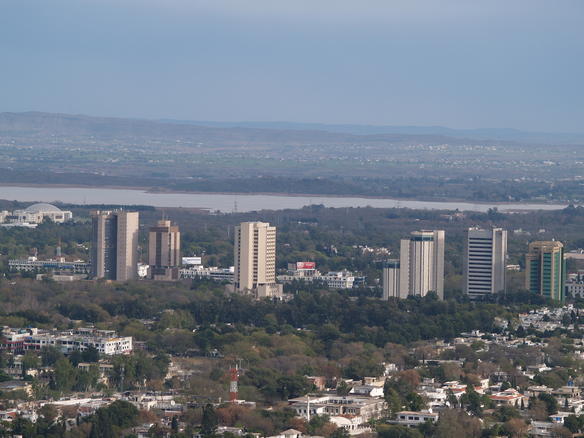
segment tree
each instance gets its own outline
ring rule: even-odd
[[[338,385],[337,384],[336,391],[337,395],[341,396],[345,396],[349,394],[351,390],[351,387],[343,380],[341,380]]]
[[[481,422],[475,417],[471,417],[463,411],[450,409],[442,412],[436,428],[434,438],[450,438],[454,437],[459,438],[479,438],[481,435]]]
[[[452,390],[452,389],[449,388],[447,392],[447,401],[452,409],[458,407],[459,402],[458,399]]]
[[[567,428],[560,425],[558,425],[554,427],[553,426],[551,438],[572,438],[572,432],[568,429]]]
[[[468,411],[477,416],[480,416],[482,412],[482,408],[481,397],[474,389],[471,385],[467,385],[466,391],[461,397],[461,405],[465,406]]]
[[[22,359],[22,375],[24,378],[27,374],[28,370],[39,368],[40,362],[37,354],[31,351],[27,351],[24,355]]]
[[[421,432],[413,428],[409,428],[405,426],[395,426],[381,425],[377,427],[378,437],[381,438],[423,438]]]
[[[171,424],[171,431],[172,429],[173,433],[177,433],[179,429],[179,422],[177,417],[175,416],[173,416]]]
[[[71,390],[76,381],[76,370],[68,359],[63,357],[56,362],[54,368],[54,389],[67,392]]]
[[[216,433],[218,425],[218,418],[214,408],[212,404],[206,404],[203,409],[201,424],[201,434],[205,437],[213,437]]]
[[[283,376],[277,379],[277,392],[283,400],[304,395],[309,392],[312,386],[310,382],[306,378],[302,376],[294,375],[296,376]]]
[[[419,411],[425,408],[426,404],[423,398],[418,394],[414,392],[410,392],[406,397],[406,401],[407,407],[410,410],[415,411]]]
[[[337,428],[333,433],[330,438],[350,438],[350,435],[348,431],[344,428],[340,427],[341,428]]]
[[[552,415],[557,413],[558,411],[558,401],[553,395],[545,393],[541,393],[537,398],[545,403],[548,414],[548,415]]]
[[[99,380],[100,374],[97,364],[91,364],[88,371],[82,370],[77,370],[77,379],[73,389],[83,391],[88,391],[97,386]]]
[[[512,438],[522,438],[526,436],[529,429],[529,427],[523,419],[519,418],[512,418],[505,422],[503,427],[505,432]]]
[[[568,429],[573,433],[578,433],[582,427],[582,423],[581,418],[575,415],[570,415],[564,419],[564,426]]]
[[[94,363],[99,361],[99,352],[95,347],[91,346],[89,346],[87,350],[85,350],[82,354],[82,358],[84,362]]]
[[[53,366],[59,359],[63,357],[63,355],[57,348],[53,347],[46,347],[41,350],[41,361],[43,366]]]
[[[387,405],[390,416],[393,416],[402,409],[401,399],[399,395],[396,390],[390,387],[387,381],[384,390],[384,398]]]
[[[135,425],[138,414],[138,409],[129,402],[118,400],[107,407],[98,409],[90,420],[92,425],[90,434],[90,438],[115,438],[120,435],[120,430],[130,427]]]

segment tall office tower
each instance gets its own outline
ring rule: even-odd
[[[443,288],[444,278],[444,244],[445,234],[443,230],[424,230],[412,232],[410,238],[401,240],[400,251],[400,295],[405,296],[409,295],[420,296],[425,296],[428,292],[433,291],[442,299],[444,294]]]
[[[526,289],[533,293],[539,294],[552,299],[559,300],[564,300],[564,287],[566,274],[563,243],[555,241],[537,241],[529,244],[528,253],[526,256]]]
[[[507,231],[500,228],[496,228],[488,230],[477,228],[469,228],[467,238],[465,272],[465,292],[473,299],[484,297],[501,292],[505,290],[505,270],[507,255]]]
[[[275,266],[276,262],[276,227],[271,226],[267,223],[259,222],[244,222],[235,228],[234,239],[234,262],[235,266],[234,279],[234,287],[237,292],[252,293],[259,297],[280,297],[282,293],[282,286],[276,284]]]
[[[382,300],[388,300],[391,298],[406,298],[407,295],[401,297],[400,290],[400,260],[390,260],[385,263],[383,270],[383,274],[382,281],[383,291]]]
[[[150,278],[154,280],[169,281],[179,279],[179,267],[181,262],[180,253],[180,234],[179,227],[171,225],[171,221],[167,220],[160,220],[157,224],[149,229],[149,256]]]
[[[92,274],[94,278],[102,278],[119,281],[131,280],[137,278],[137,265],[138,259],[137,255],[139,220],[139,212],[113,211],[95,211],[92,218],[93,227],[92,234]]]

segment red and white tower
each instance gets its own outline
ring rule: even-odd
[[[230,392],[229,394],[230,398],[230,402],[234,402],[239,399],[238,398],[238,384],[239,368],[237,364],[236,363],[234,367],[230,369],[230,378],[231,376],[230,385]]]

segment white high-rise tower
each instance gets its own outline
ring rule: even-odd
[[[507,255],[507,231],[500,228],[494,228],[489,230],[477,228],[469,228],[468,233],[466,251],[465,276],[465,291],[470,297],[474,299],[483,297],[501,292],[505,290],[505,271]]]

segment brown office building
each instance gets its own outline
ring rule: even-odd
[[[126,281],[136,279],[137,277],[139,217],[139,212],[129,212],[121,211],[96,211],[92,213],[92,251],[91,264],[93,277],[119,281]]]
[[[150,228],[149,233],[149,275],[152,280],[168,281],[177,280],[179,277],[179,267],[181,262],[180,245],[180,234],[179,227],[171,225],[171,221],[167,220],[159,220],[157,225]]]

